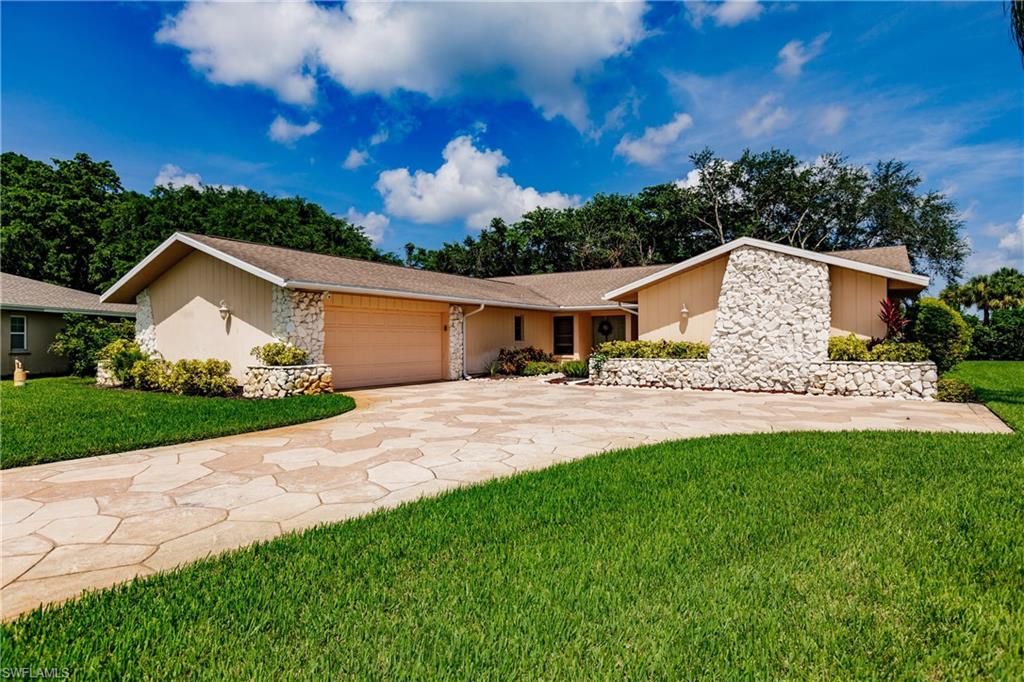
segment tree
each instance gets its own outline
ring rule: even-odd
[[[902,161],[884,161],[867,170],[835,154],[825,155],[808,165],[786,151],[774,149],[759,153],[746,151],[736,161],[727,161],[707,149],[691,156],[696,182],[683,186],[674,183],[651,186],[636,195],[598,194],[578,208],[536,209],[509,226],[504,221],[458,243],[447,243],[435,251],[411,246],[407,250],[408,264],[460,274],[486,276],[677,262],[745,235],[817,251],[840,250],[905,244],[913,266],[957,281],[968,250],[955,206],[938,193],[920,191],[921,178]]]
[[[77,154],[70,160],[52,159],[54,166],[7,151],[0,160],[0,247],[5,255],[3,268],[11,273],[81,290],[92,290],[89,278],[89,259],[96,245],[101,223],[110,215],[122,192],[120,180],[110,163],[93,161],[87,154]]]
[[[947,303],[959,309],[974,307],[982,312],[982,324],[986,326],[990,325],[990,311],[994,309],[1003,309],[1024,306],[1024,276],[1014,268],[1003,267],[988,275],[975,276],[962,285],[948,285],[940,294],[940,298]]]
[[[1021,54],[1022,63],[1024,63],[1024,0],[1011,0],[1005,3],[1005,7],[1010,15],[1011,21],[1011,34]]]

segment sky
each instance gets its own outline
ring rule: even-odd
[[[822,153],[839,152],[860,165],[894,157],[909,162],[923,178],[924,189],[941,191],[957,203],[974,251],[966,264],[970,275],[1005,265],[1024,267],[1024,72],[1000,2],[924,3],[762,3],[731,0],[724,3],[576,4],[423,3],[401,4],[2,3],[0,147],[36,158],[67,158],[80,151],[112,162],[127,189],[146,192],[156,184],[241,186],[283,196],[300,195],[366,228],[380,248],[400,252],[407,241],[430,248],[477,232],[497,214],[512,221],[531,208],[575,206],[599,192],[635,192],[651,184],[687,180],[690,154],[706,147],[729,159],[745,150],[787,149],[810,162]]]

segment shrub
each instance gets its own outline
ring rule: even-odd
[[[277,341],[252,348],[250,353],[259,360],[260,364],[271,366],[293,366],[307,364],[309,356],[308,352],[289,343]]]
[[[49,352],[66,357],[70,362],[70,373],[79,376],[90,376],[95,375],[100,352],[105,346],[118,339],[133,340],[135,335],[134,322],[130,320],[121,320],[113,321],[103,318],[88,317],[80,314],[68,314],[63,317],[66,326],[58,332],[49,348]]]
[[[500,350],[496,361],[498,371],[502,374],[522,374],[528,363],[533,362],[549,362],[553,360],[552,356],[538,348],[530,346],[521,348],[506,348]]]
[[[559,365],[550,362],[540,361],[531,361],[526,364],[522,370],[521,374],[525,376],[536,376],[555,373],[559,371]]]
[[[880,302],[881,307],[878,317],[887,327],[886,339],[898,341],[902,340],[905,328],[909,324],[909,320],[904,316],[900,302],[887,298]]]
[[[945,303],[935,298],[923,298],[917,304],[913,334],[914,340],[921,342],[928,348],[931,358],[936,364],[940,372],[946,372],[966,357],[970,349],[971,330],[960,314]]]
[[[709,346],[703,343],[682,341],[677,342],[664,340],[652,341],[611,341],[600,344],[596,349],[599,354],[608,358],[660,358],[683,359],[706,359],[709,351]]]
[[[835,361],[869,361],[871,358],[867,342],[854,334],[843,337],[837,336],[829,337],[828,348],[829,359]]]
[[[159,391],[166,390],[167,381],[171,371],[171,363],[161,359],[136,360],[129,371],[130,385],[140,390],[151,391]]]
[[[929,351],[923,344],[916,342],[899,342],[888,341],[875,345],[870,351],[870,360],[878,362],[923,362],[929,360]]]
[[[949,402],[960,402],[958,403],[970,402],[974,400],[974,391],[970,384],[960,379],[952,378],[940,378],[937,383],[936,399],[940,401]]]
[[[99,353],[99,360],[105,362],[113,375],[126,386],[132,386],[130,372],[135,363],[141,360],[147,360],[148,356],[142,352],[138,344],[134,341],[121,338],[114,341],[105,346]]]
[[[973,359],[998,360],[1024,360],[1024,306],[1015,308],[995,309],[991,311],[989,325],[984,325],[975,316],[967,316],[967,320],[972,329],[972,350],[969,356]]]
[[[562,363],[559,369],[566,377],[575,378],[585,378],[589,376],[589,369],[587,361],[577,360],[572,361],[566,361]]]
[[[201,360],[187,359],[176,361],[165,381],[166,390],[181,395],[210,396],[227,396],[233,394],[237,386],[236,380],[230,376],[230,362],[214,359]]]

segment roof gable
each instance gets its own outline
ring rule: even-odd
[[[822,253],[776,243],[745,237],[741,237],[648,276],[639,279],[606,293],[603,298],[607,300],[614,300],[730,252],[742,246],[750,246],[840,267],[885,277],[899,282],[921,287],[928,287],[929,277],[870,263],[835,254]]]

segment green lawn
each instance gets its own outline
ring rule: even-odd
[[[962,363],[945,376],[960,378],[973,385],[980,401],[985,403],[1010,426],[1018,431],[1024,431],[1024,368],[1024,362],[1002,361],[971,361]]]
[[[193,397],[159,393],[98,389],[92,379],[66,378],[31,379],[25,386],[16,388],[8,381],[0,382],[0,467],[8,468],[168,444],[271,428],[329,417],[352,409],[355,401],[341,394],[297,397],[270,401]]]
[[[713,437],[621,451],[446,494],[379,514],[286,537],[25,616],[1,629],[0,656],[4,667],[70,667],[80,677],[277,677],[281,676],[515,678],[838,678],[1021,679],[1024,671],[1024,435],[869,433],[811,433]],[[1024,390],[1024,363],[1017,363],[1017,392]]]

